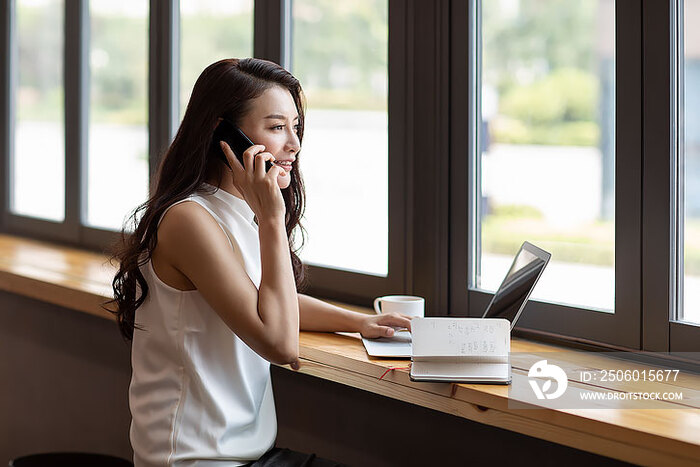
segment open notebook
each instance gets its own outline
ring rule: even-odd
[[[410,378],[415,381],[441,381],[482,382],[508,384],[511,379],[511,368],[509,356],[510,348],[510,321],[499,318],[417,318],[412,321],[413,346]]]
[[[519,318],[531,293],[545,268],[551,256],[549,253],[525,241],[514,259],[506,275],[481,318],[501,318],[507,320],[510,324],[508,331],[512,330]],[[435,345],[445,339],[446,334],[421,333],[417,336],[414,328],[412,337],[408,332],[397,332],[392,338],[369,339],[363,338],[363,343],[370,356],[402,358],[413,357],[418,340],[422,341],[417,345]],[[425,370],[426,366],[425,359],[416,361],[414,357],[413,364],[417,370]],[[473,364],[475,356],[464,354],[459,357],[465,362],[469,359]],[[433,318],[445,321],[444,326],[449,326],[448,320],[458,320],[467,318]],[[427,375],[426,371],[412,371],[412,375]],[[448,378],[450,376],[439,371],[435,375]],[[507,365],[510,370],[510,365],[504,362],[502,354],[498,363]],[[420,320],[417,318],[412,321],[412,327]],[[447,332],[442,327],[440,333]],[[508,350],[510,345],[510,341],[508,336]],[[453,357],[460,356],[456,353]],[[495,377],[494,382],[499,378]],[[468,318],[473,320],[478,318]]]

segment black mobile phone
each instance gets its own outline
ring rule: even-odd
[[[224,141],[229,145],[241,164],[245,166],[243,160],[243,153],[254,144],[237,126],[227,119],[222,119],[214,133],[212,145],[215,145],[214,151],[223,162],[231,169],[227,159],[220,145],[219,141]],[[269,171],[272,166],[271,161],[266,161],[265,170]]]

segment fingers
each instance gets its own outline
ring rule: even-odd
[[[274,181],[275,179],[276,181],[277,177],[282,176],[286,173],[284,169],[278,166],[274,165],[273,165],[268,173],[268,176],[272,177]]]
[[[363,337],[370,338],[391,337],[402,331],[406,330],[411,331],[411,320],[413,317],[397,313],[386,313],[379,315],[373,315],[367,316],[360,332]]]
[[[285,171],[280,167],[273,165],[269,172],[266,172],[266,161],[274,161],[275,157],[270,153],[265,151],[265,145],[254,145],[247,149],[243,154],[243,165],[239,160],[228,144],[224,141],[220,141],[220,145],[226,157],[233,172],[239,176],[245,172],[252,173],[256,179],[261,179],[268,175],[274,179],[281,175],[284,175]]]
[[[265,161],[271,161],[271,162],[275,160],[274,156],[268,152],[261,152],[256,154],[254,162],[255,165],[254,170],[255,178],[260,179],[264,178],[266,174]]]
[[[260,152],[255,157],[255,178],[260,180],[266,177],[270,177],[272,182],[276,182],[277,177],[284,174],[285,171],[281,167],[274,165],[266,173],[266,162],[276,160],[274,156],[270,153],[266,152]]]
[[[300,367],[300,364],[299,359],[297,359],[291,363],[290,366],[293,370],[298,371]]]
[[[270,170],[266,172],[266,161],[274,161],[277,159],[270,153],[266,152],[262,152],[255,156],[255,176],[257,179],[261,179],[265,177],[269,177],[272,182],[276,183],[276,179],[281,175],[284,175],[285,171],[284,169],[278,166],[273,164],[270,169]]]
[[[405,315],[397,313],[387,313],[381,315],[381,320],[377,323],[385,326],[389,326],[403,328],[408,328],[409,332],[411,329],[411,321],[412,317]]]
[[[244,167],[243,166],[233,152],[229,145],[224,141],[220,141],[220,145],[228,161],[229,165],[234,173],[240,173],[244,171]]]
[[[381,325],[376,325],[376,329],[377,337],[384,337],[382,336],[390,337],[394,336],[397,332],[405,330],[405,327],[397,327]]]
[[[244,151],[243,155],[243,159],[246,171],[252,174],[255,173],[255,159],[259,154],[263,154],[265,149],[265,145],[254,145]],[[271,154],[267,153],[269,156],[273,156]]]

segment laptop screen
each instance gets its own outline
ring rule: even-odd
[[[512,329],[551,255],[526,241],[521,247],[504,279],[482,317],[495,318],[504,318],[510,320]]]

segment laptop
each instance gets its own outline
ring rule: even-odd
[[[511,322],[509,329],[513,329],[523,310],[536,284],[549,261],[551,254],[526,241],[517,253],[509,270],[481,318],[504,318]]]
[[[481,318],[506,318],[510,323],[510,329],[512,330],[519,318],[534,288],[551,257],[550,253],[526,241],[522,244],[511,265],[506,275]],[[406,331],[397,331],[394,336],[374,339],[361,338],[368,354],[375,357],[387,357],[410,358],[412,354],[411,335]]]

